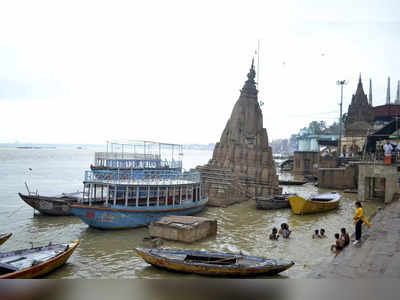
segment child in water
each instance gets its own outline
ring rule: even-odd
[[[325,231],[326,230],[322,228],[321,230],[320,228],[320,238],[326,238]]]
[[[340,237],[339,233],[335,233],[336,244],[331,245],[331,251],[334,252],[335,252],[335,256],[336,256],[342,251],[344,246],[344,242]]]
[[[318,229],[316,230],[315,231],[312,237],[314,239],[321,238],[320,233],[319,235],[319,230]]]
[[[284,223],[282,223],[281,226],[280,233],[281,233],[283,238],[288,239],[292,231],[288,229],[290,228],[289,227],[288,224]]]
[[[347,233],[345,228],[341,228],[341,237],[340,237],[343,241],[344,247],[348,246],[350,242],[350,238],[348,233]]]
[[[277,233],[278,232],[276,227],[275,226],[272,230],[272,232],[269,237],[270,240],[278,240],[279,236]]]

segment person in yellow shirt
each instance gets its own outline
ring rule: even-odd
[[[355,229],[355,237],[356,239],[353,244],[355,245],[359,243],[361,238],[361,232],[362,224],[363,222],[367,224],[367,226],[371,226],[372,225],[364,216],[364,212],[361,204],[358,200],[355,204],[356,208],[354,219]]]

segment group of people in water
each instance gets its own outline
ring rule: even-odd
[[[365,223],[368,227],[372,225],[364,216],[364,212],[361,204],[358,200],[355,204],[356,209],[355,214],[353,219],[355,226],[355,239],[353,243],[355,245],[360,244],[362,223]],[[335,232],[334,236],[336,240],[335,244],[331,245],[331,251],[335,253],[335,256],[339,254],[342,250],[350,244],[350,237],[348,233],[344,227],[340,229],[340,234]],[[279,232],[275,226],[272,230],[272,232],[269,236],[269,240],[278,240],[281,235],[285,239],[289,238],[292,231],[289,229],[289,225],[286,223],[282,223]],[[317,239],[326,238],[325,229],[321,228],[320,230],[316,229],[312,235],[312,239]]]
[[[286,223],[281,223],[281,229],[280,227],[279,232],[275,226],[272,230],[272,232],[269,237],[270,240],[278,240],[281,234],[282,238],[287,239],[289,238],[292,231],[289,229],[289,225]]]

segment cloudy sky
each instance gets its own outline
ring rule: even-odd
[[[400,4],[399,0],[363,1],[205,1],[83,1],[30,1],[6,0],[0,2],[0,142],[73,143],[102,143],[108,139],[142,139],[183,143],[209,143],[218,141],[245,79],[259,39],[260,40],[259,97],[263,102],[264,125],[267,129],[270,140],[289,136],[313,120],[324,120],[331,123],[338,118],[340,93],[336,80],[348,80],[344,90],[344,111],[346,111],[361,72],[366,93],[368,90],[368,79],[372,79],[374,105],[385,104],[387,77],[391,77],[393,100],[400,75]]]

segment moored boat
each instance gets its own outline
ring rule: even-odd
[[[79,244],[79,240],[74,242],[65,244],[50,245],[34,248],[0,253],[0,279],[12,278],[23,279],[27,279],[41,277],[62,266],[67,261]]]
[[[6,233],[4,234],[0,234],[0,245],[1,245],[9,239],[12,235],[12,233]]]
[[[56,216],[69,216],[73,215],[70,210],[70,205],[81,202],[82,200],[82,193],[77,192],[75,193],[70,193],[52,197],[35,194],[30,194],[26,195],[19,193],[20,198],[33,208],[41,213],[45,215]]]
[[[85,173],[83,199],[87,204],[74,204],[70,206],[73,214],[79,217],[90,226],[101,229],[120,229],[144,226],[164,216],[171,215],[186,215],[198,213],[206,207],[207,201],[198,172],[182,172],[182,163],[181,158],[175,155],[181,156],[182,145],[156,143],[154,142],[132,141],[131,144],[124,143],[120,144],[116,142],[111,143],[112,151],[119,145],[123,152],[103,152],[96,154],[95,165],[99,168],[93,168]],[[161,158],[163,154],[171,158],[171,160]],[[127,153],[127,149],[134,149],[134,153]],[[141,149],[142,153],[138,153],[136,149]],[[166,155],[169,150],[170,154]]]
[[[244,255],[201,251],[179,250],[155,249],[148,249],[136,248],[135,250],[138,255],[148,263],[154,266],[173,271],[203,275],[227,277],[251,277],[259,275],[275,275],[288,269],[294,265],[294,262],[286,262],[278,260]]]
[[[287,193],[285,194],[279,195],[275,195],[268,197],[257,197],[256,200],[256,208],[259,209],[263,209],[268,210],[273,209],[290,208],[290,205],[288,199],[289,196],[296,195],[291,193]]]
[[[331,193],[326,193],[313,196],[308,199],[306,199],[296,195],[288,197],[289,202],[292,210],[295,214],[306,214],[322,212],[332,210],[338,207],[340,202],[341,195],[336,192],[329,192]]]

